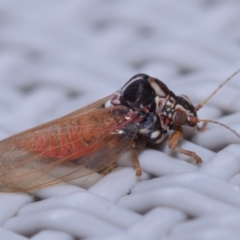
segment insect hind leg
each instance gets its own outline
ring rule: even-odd
[[[106,175],[112,171],[116,168],[116,162],[117,161],[113,162],[106,167],[102,169],[99,171],[98,172],[99,174]]]

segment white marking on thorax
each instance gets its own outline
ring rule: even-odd
[[[134,79],[130,80],[127,84],[122,87],[121,92],[122,94],[126,89],[126,88],[134,82],[139,80],[142,79],[142,76],[139,76]]]

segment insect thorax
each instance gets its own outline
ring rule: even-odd
[[[185,96],[177,96],[171,91],[168,88],[163,82],[155,78],[153,78],[145,74],[137,74],[130,79],[113,97],[111,101],[111,105],[121,105],[129,107],[132,110],[142,116],[140,123],[139,131],[139,135],[143,137],[148,141],[155,143],[161,142],[166,135],[168,128],[172,128],[175,123],[173,119],[182,120],[181,115],[179,112],[188,116],[196,116],[196,112],[192,104],[189,99]],[[189,125],[187,117],[186,120],[187,121],[180,125]],[[175,113],[178,112],[178,115]]]

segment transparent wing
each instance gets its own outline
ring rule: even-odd
[[[121,154],[127,150],[138,132],[138,124],[130,120],[126,120],[125,116],[129,110],[127,107],[119,106],[105,109],[85,110],[83,114],[80,110],[59,119],[16,135],[0,142],[0,191],[28,191],[58,183],[64,181],[68,181],[85,176],[90,173],[100,171],[118,159]],[[120,128],[123,131],[119,132]]]
[[[74,117],[82,115],[95,110],[98,109],[100,109],[104,107],[105,103],[111,99],[115,95],[113,94],[112,94],[108,96],[95,102],[80,109],[75,111],[60,118],[60,119],[67,118],[71,117],[72,116]]]

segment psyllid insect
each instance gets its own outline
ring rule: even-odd
[[[194,158],[197,164],[202,162],[201,158],[194,152],[180,148],[178,143],[183,134],[183,126],[196,127],[198,122],[213,122],[227,128],[240,138],[238,133],[223,124],[209,120],[202,120],[197,117],[197,111],[208,102],[211,97],[225,84],[237,74],[240,69],[221,84],[208,98],[195,107],[185,95],[176,96],[162,81],[144,74],[138,74],[133,77],[117,92],[92,104],[58,119],[26,131],[1,141],[0,142],[0,191],[29,191],[82,177],[94,172],[100,172],[106,174],[114,168],[119,157],[129,149],[132,153],[132,159],[137,175],[141,175],[141,169],[137,155],[138,150],[144,148],[146,142],[159,143],[166,137],[168,130],[174,130],[168,141],[170,149]]]

